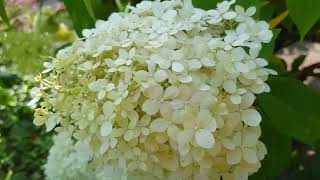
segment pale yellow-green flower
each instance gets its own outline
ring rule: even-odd
[[[267,152],[263,143],[259,141],[261,116],[253,105],[256,94],[270,91],[270,87],[265,83],[269,74],[277,73],[267,68],[268,62],[258,56],[263,44],[271,41],[272,33],[265,21],[256,21],[251,17],[255,12],[254,6],[246,10],[239,6],[233,7],[235,0],[218,3],[217,8],[207,11],[193,7],[190,0],[173,0],[171,1],[143,1],[135,7],[129,6],[125,12],[112,14],[107,21],[97,21],[96,28],[83,30],[84,41],[77,40],[70,47],[60,50],[52,62],[45,64],[46,70],[37,79],[40,83],[38,88],[33,89],[34,102],[40,100],[41,107],[36,110],[34,124],[39,125],[46,125],[48,130],[54,129],[62,136],[51,151],[46,172],[48,179],[75,179],[77,172],[86,173],[83,177],[92,176],[91,179],[101,179],[112,176],[146,176],[158,179],[227,179],[246,179],[260,168],[260,162]],[[64,154],[58,154],[59,143],[69,150]],[[59,161],[66,161],[68,166],[54,167]],[[54,174],[54,168],[60,172]]]

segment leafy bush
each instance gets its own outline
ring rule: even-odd
[[[15,75],[2,71],[0,74],[0,146],[0,179],[5,179],[5,176],[11,176],[10,173],[13,172],[12,178],[15,179],[27,179],[25,178],[39,179],[43,178],[43,174],[42,165],[45,163],[48,151],[52,143],[51,136],[45,132],[45,130],[36,127],[32,125],[33,111],[27,104],[30,100],[29,90],[34,84],[30,84],[29,81],[21,79]]]
[[[42,63],[48,60],[49,56],[53,56],[58,49],[74,39],[75,35],[68,29],[72,27],[67,25],[70,25],[68,16],[64,9],[48,7],[43,7],[41,13],[37,3],[29,4],[30,1],[17,1],[11,0],[6,5],[10,17],[5,19],[6,24],[0,24],[0,179],[12,179],[16,180],[23,179],[44,179],[43,166],[45,164],[48,151],[52,144],[52,133],[46,133],[44,129],[37,128],[32,122],[33,120],[34,108],[28,105],[31,99],[30,95],[30,91],[35,84],[32,76],[40,72],[42,68]],[[0,0],[0,15],[4,16],[4,6]]]

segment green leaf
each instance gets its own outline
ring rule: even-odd
[[[252,6],[255,6],[257,9],[257,11],[259,6],[260,8],[260,5],[259,0],[237,0],[235,4],[243,6],[244,8],[248,8]]]
[[[273,31],[273,37],[270,43],[266,44],[264,44],[262,49],[260,53],[260,57],[261,57],[269,61],[272,59],[275,46],[275,43],[277,38],[280,33],[281,30],[279,29],[275,29],[271,30]]]
[[[270,59],[268,59],[268,61],[269,65],[267,67],[276,71],[281,76],[286,76],[288,75],[287,66],[286,62],[282,59],[278,57],[274,56]]]
[[[207,10],[211,9],[215,9],[216,7],[216,5],[217,3],[223,1],[221,0],[192,0],[194,7],[195,7]]]
[[[91,6],[91,2],[87,2],[90,0],[64,0],[64,5],[65,3],[66,8],[70,15],[72,19],[74,27],[79,37],[83,37],[82,34],[82,30],[84,29],[93,28],[95,24],[95,19],[93,15],[93,10]]]
[[[118,10],[115,2],[110,0],[106,1],[107,0],[90,0],[91,2],[92,9],[94,9],[94,17],[97,19],[102,19],[106,20],[109,16],[112,13],[117,11]]]
[[[291,139],[287,136],[283,134],[273,127],[271,123],[269,118],[263,113],[262,114],[263,120],[261,125],[262,131],[261,141],[265,144],[268,152],[264,160],[261,162],[262,166],[257,173],[250,177],[250,180],[268,180],[272,179],[280,174],[289,164],[291,156],[291,152],[292,148],[291,143]]]
[[[92,4],[91,0],[83,0],[84,4],[85,4],[89,14],[91,18],[95,19],[95,17]]]
[[[290,15],[293,21],[297,26],[300,33],[301,38],[302,40],[307,33],[319,19],[320,17],[320,13],[319,9],[320,5],[320,1],[318,0],[287,0],[287,7],[289,11],[289,15]]]
[[[263,5],[262,6],[260,10],[260,19],[263,20],[268,21],[272,18],[275,11],[275,7],[277,7],[272,3],[268,2],[267,4]]]
[[[305,60],[306,56],[304,55],[300,55],[302,56],[297,57],[292,64],[292,72],[295,73],[299,72],[299,68]]]
[[[5,23],[9,26],[10,26],[10,22],[5,9],[5,5],[3,0],[0,0],[0,16]]]
[[[269,84],[271,87],[271,93],[262,94],[258,96],[258,102],[263,111],[270,119],[274,127],[276,127],[279,131],[297,139],[305,143],[311,145],[315,145],[316,141],[320,139],[320,135],[319,131],[320,127],[320,113],[319,109],[318,102],[320,102],[320,92],[306,86],[301,82],[293,79],[282,77],[271,77],[269,80]]]

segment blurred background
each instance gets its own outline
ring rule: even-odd
[[[67,0],[63,1],[51,0],[0,0],[0,146],[0,180],[45,179],[43,169],[50,148],[53,143],[52,137],[55,133],[47,133],[44,128],[36,127],[33,123],[33,114],[35,107],[29,104],[31,99],[30,92],[35,85],[34,78],[43,69],[43,62],[50,61],[50,57],[54,56],[58,50],[67,46],[81,35],[81,29],[93,27],[96,19],[107,19],[111,12],[123,11],[128,3],[135,4],[140,0]],[[273,29],[274,37],[273,41],[263,49],[263,57],[269,60],[270,67],[278,71],[281,76],[289,77],[297,80],[319,91],[320,87],[320,0],[237,0],[242,6],[249,7],[253,5],[257,7],[257,19],[266,20]],[[252,179],[266,180],[270,179],[289,180],[320,180],[320,148],[318,138],[311,142],[295,136],[297,127],[293,127],[293,131],[282,129],[266,120],[262,127],[262,138],[268,149],[268,156],[262,163],[262,169]],[[201,8],[212,9],[220,0],[193,0],[194,5]],[[320,123],[319,117],[315,117],[318,123],[311,125],[309,131],[319,131]],[[319,102],[310,101],[311,106],[316,110]],[[288,122],[294,118],[295,114],[287,114]],[[298,125],[309,127],[302,122]],[[267,115],[263,118],[268,119]]]

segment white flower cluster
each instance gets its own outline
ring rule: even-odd
[[[171,1],[143,1],[135,7],[129,7],[125,13],[113,13],[107,21],[97,21],[96,28],[83,31],[84,41],[76,41],[72,46],[59,51],[51,63],[45,63],[47,77],[37,76],[40,86],[31,91],[36,100],[41,100],[41,108],[36,109],[34,123],[38,125],[46,125],[48,131],[53,129],[75,139],[75,145],[63,138],[56,142],[66,146],[80,146],[82,151],[66,157],[56,144],[52,152],[54,157],[67,160],[49,161],[46,174],[53,179],[59,175],[60,170],[50,170],[61,166],[62,172],[71,167],[64,176],[72,175],[72,171],[78,172],[80,167],[89,166],[95,169],[112,166],[114,172],[121,169],[121,173],[130,176],[150,176],[160,179],[189,179],[204,180],[209,179],[220,180],[247,179],[249,175],[257,171],[266,153],[266,149],[263,143],[259,141],[261,116],[253,105],[256,94],[271,91],[265,82],[270,74],[277,73],[264,67],[268,65],[266,60],[258,57],[262,44],[270,42],[272,34],[265,21],[255,21],[251,16],[256,12],[254,7],[246,9],[239,6],[232,7],[235,1],[224,1],[218,4],[216,9],[207,11],[193,7],[190,0],[173,0]],[[67,162],[72,162],[77,164],[69,167]],[[108,170],[109,175],[118,174]],[[56,165],[65,162],[67,166]]]

